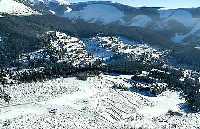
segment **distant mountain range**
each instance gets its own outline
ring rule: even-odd
[[[155,47],[173,50],[172,55],[179,64],[187,64],[196,65],[200,64],[200,60],[198,56],[200,53],[199,47],[200,31],[200,8],[195,8],[163,10],[161,7],[145,7],[137,8],[124,5],[118,3],[114,3],[106,1],[102,1],[98,2],[96,1],[76,3],[69,3],[63,0],[0,0],[0,14],[2,18],[1,23],[4,27],[0,28],[2,37],[13,35],[13,34],[22,35],[20,42],[23,38],[21,44],[25,43],[27,45],[22,45],[24,49],[19,49],[20,52],[28,49],[32,50],[38,47],[35,46],[30,48],[30,44],[40,44],[35,42],[38,41],[41,34],[47,31],[60,29],[59,30],[83,37],[100,33],[104,33],[106,35],[114,35],[123,36],[140,42],[144,42]],[[10,23],[13,22],[18,25],[23,24],[23,26],[13,26],[15,25]],[[17,16],[12,17],[9,15],[20,15],[20,17]],[[29,38],[35,39],[30,42]],[[16,50],[14,53],[21,53]],[[28,17],[21,17],[22,16],[30,16]],[[24,47],[29,45],[26,49]],[[34,43],[29,43],[33,41]]]
[[[199,38],[200,24],[200,8],[192,9],[185,9],[163,10],[158,7],[152,8],[145,7],[137,8],[131,7],[119,4],[107,2],[88,2],[86,3],[80,3],[69,5],[72,11],[68,12],[64,11],[62,16],[75,20],[77,19],[81,19],[88,22],[93,23],[112,24],[112,23],[130,27],[136,27],[149,30],[158,33],[165,33],[164,36],[168,39],[175,43],[185,43],[197,40]]]
[[[185,43],[197,40],[200,36],[199,32],[200,30],[200,8],[183,9],[163,10],[158,7],[146,7],[136,8],[124,5],[104,1],[98,2],[88,2],[69,4],[67,1],[63,0],[15,0],[23,3],[29,7],[23,5],[19,8],[17,8],[20,4],[16,2],[11,2],[14,0],[2,0],[1,3],[3,5],[9,5],[7,6],[2,6],[0,12],[16,13],[29,12],[30,14],[37,13],[30,10],[30,7],[38,12],[45,14],[51,14],[59,16],[68,18],[75,21],[78,20],[83,20],[90,23],[97,23],[106,25],[107,24],[114,24],[131,27],[135,27],[149,30],[158,33],[163,33],[164,37],[172,42],[177,43]],[[8,10],[12,7],[12,11]]]

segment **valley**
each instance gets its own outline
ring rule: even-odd
[[[199,56],[200,52],[199,47],[200,32],[199,23],[200,21],[199,8],[188,8],[164,9],[161,7],[134,7],[119,3],[104,1],[71,2],[64,0],[0,0],[0,128],[5,129],[65,129],[144,129],[198,129],[200,126],[200,60]]]

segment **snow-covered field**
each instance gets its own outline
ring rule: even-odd
[[[39,13],[33,10],[29,7],[28,7],[21,3],[19,3],[13,0],[0,0],[0,13],[7,13],[13,15],[28,15],[39,14]]]
[[[118,89],[114,89],[112,85],[117,84],[124,85],[124,87],[131,87],[131,85],[128,81],[132,75],[117,75],[119,76],[100,74],[99,76],[89,77],[86,81],[78,80],[74,77],[66,78],[60,78],[47,81],[34,83],[13,85],[4,89],[12,98],[9,105],[2,101],[0,111],[0,125],[2,129],[37,129],[41,128],[56,129],[66,128],[83,129],[97,129],[114,128],[118,129],[137,128],[157,129],[161,128],[166,129],[176,128],[187,129],[192,128],[192,129],[200,127],[200,119],[199,114],[186,114],[182,108],[182,106],[185,101],[179,97],[179,93],[170,91],[167,91],[156,97],[151,97],[145,96],[139,93],[128,91],[123,91]],[[183,114],[181,115],[170,115],[167,111],[173,111]]]

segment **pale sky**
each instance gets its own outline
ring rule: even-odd
[[[111,1],[120,3],[125,4],[130,6],[139,7],[144,6],[148,7],[157,6],[161,7],[160,6],[164,7],[168,9],[183,8],[189,8],[196,7],[200,7],[200,0],[97,0],[100,1]],[[88,1],[90,0],[71,0],[71,2],[81,2]],[[90,1],[94,1],[96,0],[92,0]]]

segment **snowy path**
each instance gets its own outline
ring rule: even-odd
[[[23,84],[17,86],[22,89],[17,91],[15,86],[14,86],[6,90],[11,93],[12,98],[11,105],[22,104],[17,106],[10,106],[0,109],[0,124],[1,128],[18,129],[24,128],[29,129],[50,128],[72,128],[81,129],[116,128],[120,129],[127,128],[139,128],[139,127],[151,129],[164,128],[173,128],[174,124],[176,124],[177,128],[181,128],[186,129],[192,127],[200,127],[200,118],[198,114],[185,114],[184,111],[182,116],[171,116],[167,115],[168,110],[181,112],[178,104],[182,103],[185,101],[180,99],[178,93],[167,91],[157,97],[149,97],[141,95],[141,94],[128,91],[122,91],[114,89],[112,87],[114,83],[123,84],[128,87],[131,85],[125,81],[131,77],[129,76],[118,76],[102,75],[99,77],[91,77],[84,81],[78,80],[75,78],[63,78],[47,81],[43,83]],[[2,102],[0,103],[6,105]]]

